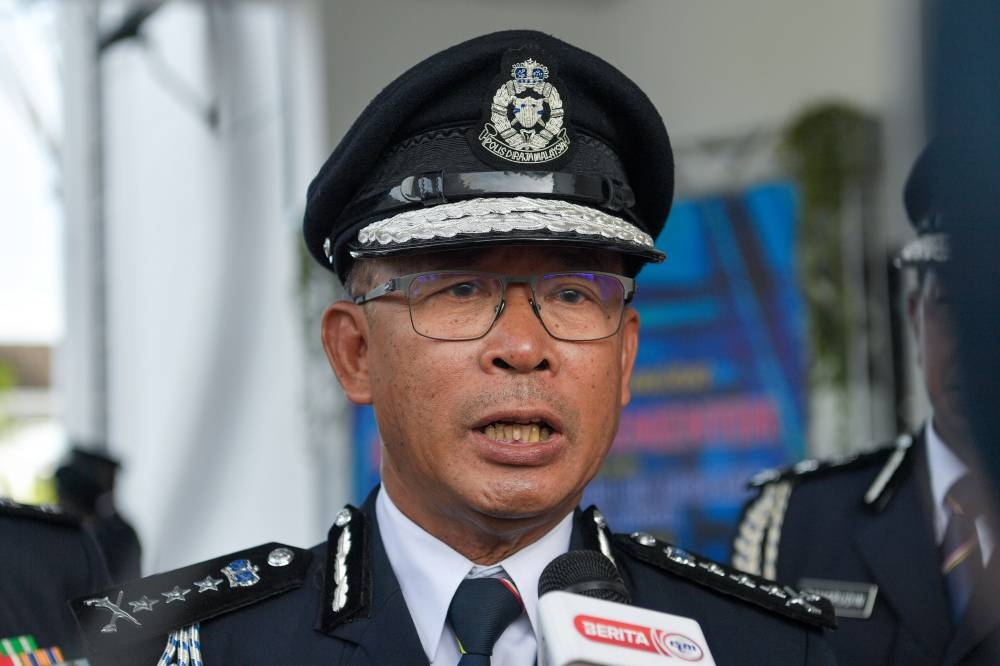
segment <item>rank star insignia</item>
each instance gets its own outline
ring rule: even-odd
[[[189,589],[181,589],[176,584],[172,591],[165,592],[160,594],[166,598],[166,603],[168,604],[177,601],[186,602],[185,595],[192,591]]]
[[[569,151],[570,139],[564,126],[564,103],[558,90],[551,80],[549,67],[533,57],[528,57],[523,60],[513,62],[509,71],[509,80],[504,81],[496,91],[489,106],[488,117],[477,137],[479,146],[490,154],[507,162],[519,164],[540,164],[555,161]]]
[[[194,582],[194,585],[198,587],[198,594],[208,591],[218,591],[218,586],[224,581],[221,579],[215,579],[209,574],[206,578],[201,581]]]
[[[145,595],[143,595],[139,600],[128,602],[128,603],[132,608],[132,612],[135,613],[139,611],[152,611],[155,604],[160,603],[160,600],[152,599]]]

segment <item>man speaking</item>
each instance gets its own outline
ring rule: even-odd
[[[636,293],[636,274],[644,263],[665,258],[653,244],[669,213],[673,188],[673,158],[664,124],[649,99],[625,75],[589,53],[541,33],[511,30],[456,45],[414,66],[377,95],[327,161],[309,188],[304,229],[309,252],[343,281],[351,299],[332,304],[323,317],[322,338],[331,366],[350,401],[374,406],[382,447],[381,483],[361,506],[341,510],[325,542],[307,552],[273,543],[108,590],[107,599],[171,600],[135,614],[108,632],[108,610],[73,602],[95,654],[117,654],[151,634],[159,636],[163,664],[195,655],[206,664],[534,664],[539,643],[538,584],[545,565],[570,550],[593,551],[612,566],[612,582],[587,584],[626,587],[634,606],[669,613],[696,635],[664,639],[663,645],[710,656],[719,664],[829,663],[820,627],[832,624],[832,610],[825,601],[758,577],[741,574],[645,535],[612,535],[599,511],[577,509],[585,487],[598,471],[614,439],[637,352],[640,319],[630,304]],[[646,635],[589,621],[594,641]]]

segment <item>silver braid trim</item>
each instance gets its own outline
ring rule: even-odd
[[[607,522],[603,515],[600,511],[595,509],[593,516],[598,538],[599,546],[601,553],[606,557],[617,567],[617,563],[612,553],[610,543],[607,534]]]
[[[768,528],[775,497],[773,486],[765,485],[759,496],[747,509],[739,526],[739,531],[733,545],[734,554],[732,560],[732,564],[736,569],[755,575],[761,575],[762,569],[761,561],[764,537]]]
[[[774,484],[774,502],[770,510],[770,521],[763,553],[762,576],[773,580],[778,577],[776,572],[782,526],[785,514],[792,491],[792,486],[791,482],[786,481]]]
[[[560,200],[549,200],[524,197],[507,197],[503,198],[481,198],[449,203],[408,211],[364,227],[357,236],[360,245],[399,245],[415,240],[428,240],[436,238],[451,238],[460,234],[489,234],[546,230],[557,233],[571,233],[615,239],[650,248],[654,246],[652,237],[627,221],[596,209]]]
[[[748,507],[740,524],[738,534],[734,541],[732,563],[735,569],[775,580],[782,524],[792,491],[792,483],[788,481],[775,483],[770,483],[764,486],[759,497]]]
[[[951,256],[949,238],[947,234],[940,233],[922,235],[904,246],[896,260],[897,266],[904,266],[929,262],[940,263],[947,263]]]
[[[168,634],[166,647],[157,662],[157,666],[204,666],[200,649],[200,631],[199,622],[191,625],[182,627]]]
[[[345,527],[338,540],[334,568],[334,578],[335,586],[334,599],[332,603],[332,611],[337,612],[344,608],[347,602],[347,595],[349,587],[347,576],[347,567],[346,560],[351,548],[351,537],[349,527]]]

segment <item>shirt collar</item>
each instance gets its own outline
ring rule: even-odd
[[[936,518],[935,523],[937,538],[939,543],[943,537],[948,518],[944,505],[945,496],[948,491],[957,480],[967,473],[968,468],[948,446],[942,440],[934,427],[933,419],[929,419],[925,430],[927,443],[928,463],[932,496],[934,501]]]
[[[935,505],[935,534],[939,544],[943,541],[949,517],[944,505],[944,497],[953,484],[964,475],[969,472],[968,468],[943,440],[934,428],[933,419],[927,423],[926,431],[928,463],[931,489]],[[980,550],[983,560],[984,566],[988,564],[994,548],[993,532],[985,517],[981,516],[976,520],[976,528],[980,543]]]
[[[376,515],[385,551],[399,584],[421,643],[429,660],[433,661],[445,626],[448,607],[461,581],[474,569],[482,569],[406,517],[396,506],[382,486],[376,498]],[[549,562],[569,549],[573,515],[572,511],[542,538],[499,562],[520,592],[532,628],[538,636],[537,614],[538,581],[542,571]]]

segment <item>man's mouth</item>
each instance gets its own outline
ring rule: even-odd
[[[519,441],[529,443],[546,441],[552,436],[553,430],[546,422],[529,422],[525,423],[502,421],[498,421],[489,424],[479,430],[486,436],[496,441],[509,442]]]

